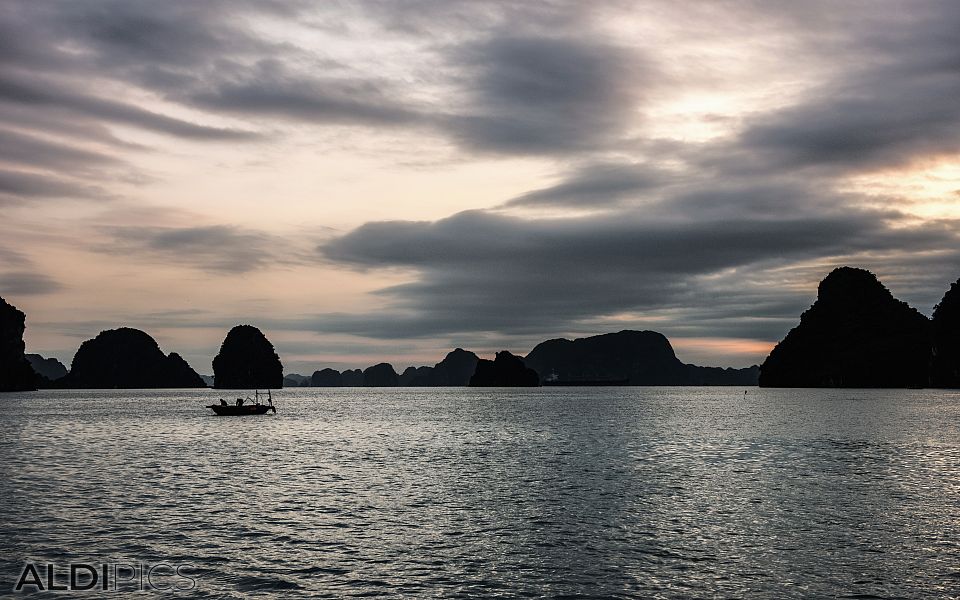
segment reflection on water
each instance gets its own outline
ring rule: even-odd
[[[197,566],[194,597],[495,596],[691,597],[934,597],[960,594],[960,394],[937,391],[750,390],[719,388],[551,388],[516,390],[426,389],[292,389],[277,393],[278,416],[215,418],[202,406],[219,396],[213,391],[160,391],[46,392],[0,397],[0,595],[7,594],[25,561],[187,563]]]

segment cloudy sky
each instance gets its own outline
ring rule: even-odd
[[[398,367],[436,362],[451,347],[526,352],[539,340],[636,328],[663,331],[686,362],[739,367],[759,362],[815,297],[816,283],[832,268],[845,263],[872,269],[895,294],[927,314],[960,272],[960,3],[915,1],[543,2],[371,1],[23,2],[0,1],[0,294],[28,314],[27,349],[69,362],[79,342],[120,324],[144,329],[205,374],[228,327],[241,322],[256,324],[274,341],[290,373],[391,361]]]

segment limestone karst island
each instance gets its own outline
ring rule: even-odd
[[[126,326],[104,331],[79,346],[68,369],[55,359],[26,352],[23,339],[26,322],[24,313],[4,301],[0,305],[0,390],[9,391],[49,388],[169,388],[212,387],[231,389],[298,387],[500,387],[601,385],[658,386],[718,385],[723,386],[882,388],[960,387],[960,280],[951,285],[929,318],[895,297],[869,270],[842,266],[829,273],[819,285],[817,299],[760,365],[739,369],[696,366],[679,361],[666,337],[654,331],[623,331],[570,340],[556,339],[544,341],[522,356],[503,350],[490,360],[458,347],[433,366],[409,366],[399,373],[389,362],[343,372],[320,366],[312,375],[284,374],[281,359],[266,336],[253,325],[239,325],[230,330],[212,364],[213,378],[204,378],[175,352],[165,354],[149,334]]]

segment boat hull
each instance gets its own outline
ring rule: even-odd
[[[239,406],[233,405],[223,405],[214,404],[206,406],[213,410],[216,415],[221,416],[239,416],[262,415],[272,410],[275,414],[275,408],[269,405],[243,405]]]

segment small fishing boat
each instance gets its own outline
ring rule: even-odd
[[[266,403],[261,402],[261,395],[257,389],[254,398],[238,398],[232,404],[221,398],[219,404],[206,405],[218,416],[233,416],[262,415],[272,411],[276,415],[276,409],[272,400],[272,394],[269,389],[266,395]]]

